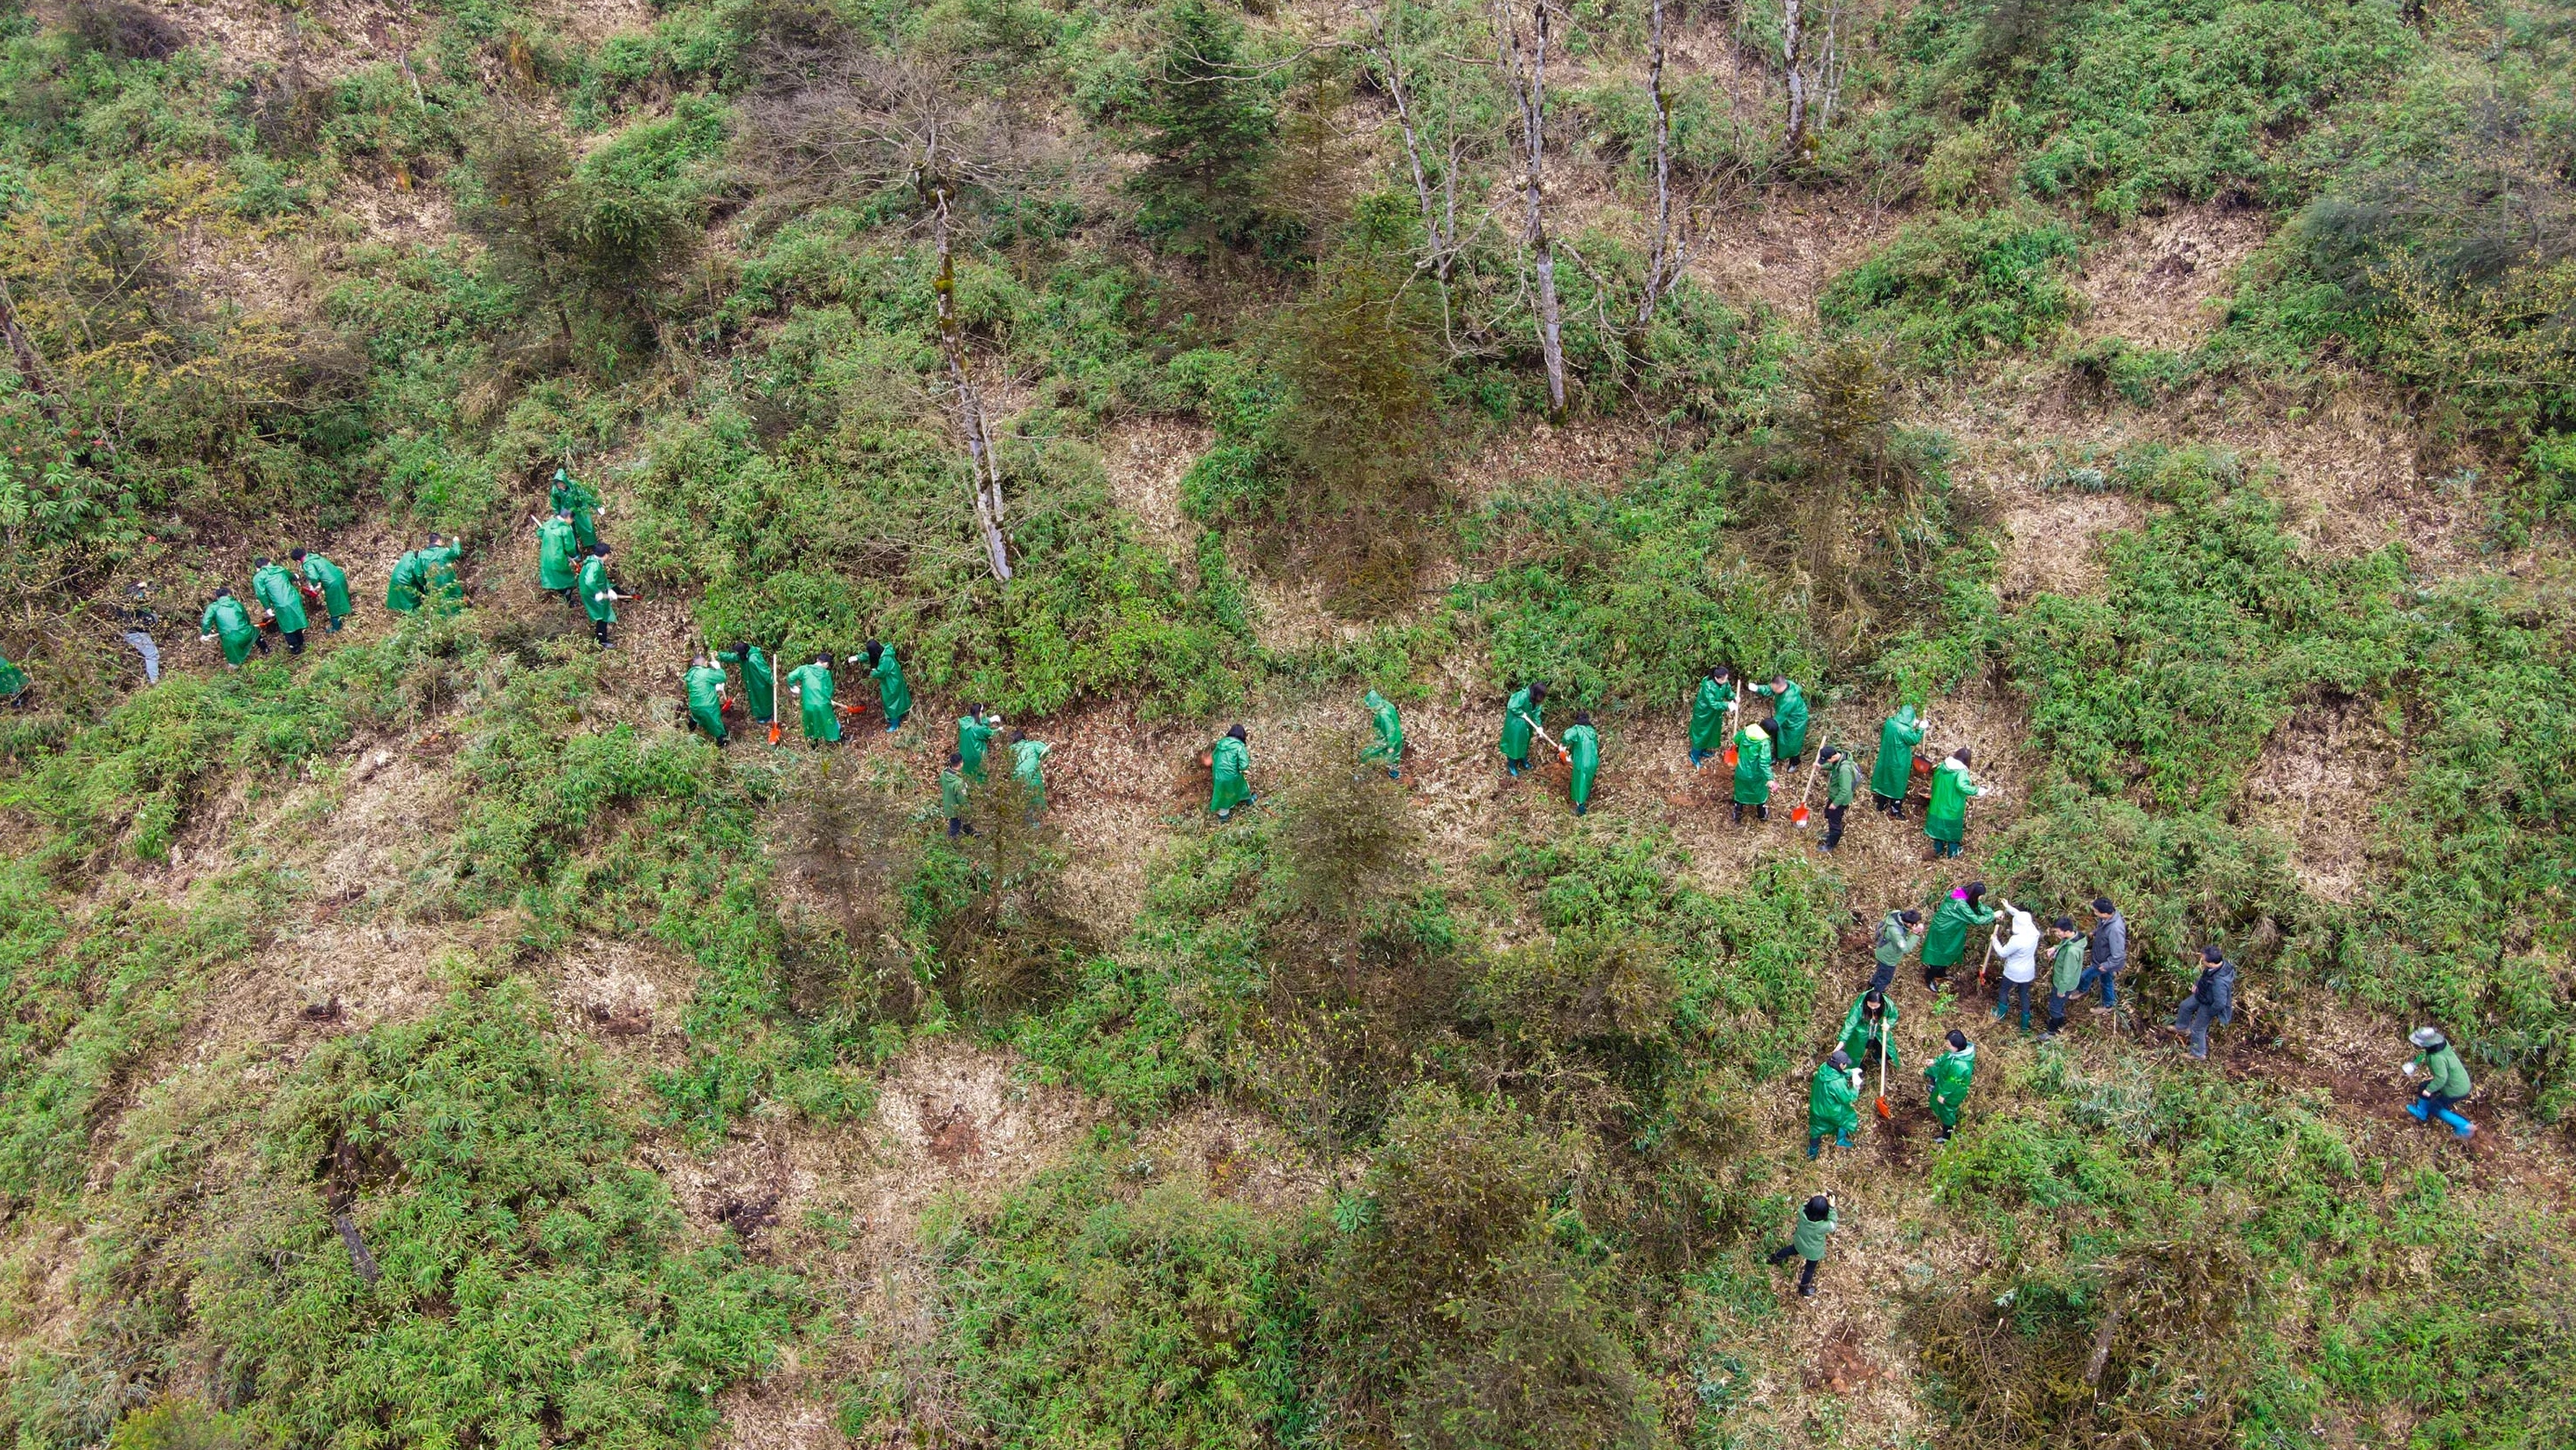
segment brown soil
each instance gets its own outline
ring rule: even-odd
[[[2215,331],[2239,266],[2270,234],[2273,222],[2260,212],[2203,203],[2135,221],[2087,257],[2079,287],[2090,305],[2081,330],[2086,337],[2115,337],[2174,352],[2193,348]]]
[[[1120,421],[1109,429],[1099,445],[1114,499],[1142,524],[1151,538],[1176,555],[1185,541],[1186,520],[1181,511],[1178,483],[1189,468],[1214,443],[1214,430],[1196,422],[1160,417],[1139,417]]]
[[[2363,701],[2344,699],[2301,709],[2275,731],[2242,788],[2237,810],[2244,820],[2277,828],[2293,844],[2291,863],[2305,888],[2328,900],[2347,905],[2358,898],[2368,874],[2367,848],[2378,804],[2394,786],[2404,765],[2399,745]]]

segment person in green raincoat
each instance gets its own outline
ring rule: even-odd
[[[301,587],[289,571],[264,556],[255,559],[251,586],[253,595],[276,625],[290,655],[300,655],[304,644],[307,619]]]
[[[696,727],[721,747],[729,743],[727,728],[723,718],[723,707],[727,681],[725,673],[704,654],[693,656],[684,678],[684,689],[688,715]]]
[[[578,561],[583,552],[576,539],[572,523],[567,517],[557,514],[538,522],[539,586],[541,591],[559,593],[569,602],[577,602],[573,591],[578,579]]]
[[[1996,909],[1983,905],[1986,884],[1978,880],[1955,890],[1939,905],[1926,929],[1921,952],[1923,986],[1932,991],[1963,958],[1970,929],[1990,927],[1996,918]]]
[[[1772,739],[1764,723],[1747,722],[1734,736],[1737,756],[1732,785],[1732,820],[1740,825],[1746,805],[1754,806],[1759,819],[1767,820],[1767,805],[1774,777]]]
[[[1866,1072],[1877,1061],[1883,1043],[1887,1054],[1886,1061],[1891,1068],[1901,1067],[1901,1055],[1893,1044],[1892,1027],[1901,1015],[1891,998],[1881,988],[1871,987],[1859,995],[1849,1009],[1838,1041],[1845,1054]]]
[[[1811,1297],[1816,1293],[1814,1281],[1817,1269],[1826,1256],[1830,1237],[1839,1227],[1835,1201],[1830,1194],[1818,1194],[1808,1200],[1795,1221],[1790,1243],[1768,1256],[1770,1265],[1776,1269],[1796,1258],[1804,1260],[1796,1288],[1801,1297]]]
[[[1736,703],[1736,687],[1729,669],[1722,665],[1711,668],[1700,683],[1693,701],[1688,734],[1689,760],[1695,770],[1710,756],[1717,753],[1725,743],[1729,721]]]
[[[312,593],[318,594],[327,616],[327,629],[335,633],[342,628],[343,622],[353,611],[345,572],[328,558],[299,547],[291,550],[290,555],[302,580]]]
[[[1532,683],[1511,694],[1507,702],[1500,740],[1500,749],[1510,775],[1516,777],[1526,768],[1533,735],[1543,727],[1543,707],[1547,694],[1545,683]]]
[[[1396,707],[1374,688],[1364,694],[1362,703],[1372,720],[1376,740],[1362,751],[1362,760],[1384,764],[1391,779],[1399,778],[1404,745],[1402,725]]]
[[[418,552],[424,571],[424,598],[442,605],[461,603],[465,595],[456,569],[462,555],[461,545],[455,538],[433,533],[425,547]]]
[[[1963,745],[1935,769],[1926,817],[1925,834],[1933,841],[1933,857],[1957,857],[1963,849],[1964,819],[1967,799],[1984,793],[1973,781],[1971,773],[1971,750]]]
[[[1220,821],[1229,819],[1233,809],[1256,799],[1248,786],[1246,774],[1249,765],[1248,733],[1244,725],[1237,723],[1209,751],[1211,778],[1210,808]]]
[[[226,588],[219,588],[201,616],[201,639],[218,640],[229,668],[238,669],[255,647],[264,655],[267,651],[267,644],[241,602]]]
[[[1827,831],[1817,849],[1829,853],[1837,850],[1842,838],[1848,809],[1855,799],[1858,787],[1858,771],[1848,752],[1838,745],[1826,745],[1819,754],[1819,765],[1825,770],[1826,788],[1824,811],[1827,823]]]
[[[2050,989],[2046,1004],[2046,1037],[2053,1038],[2064,1029],[2070,1005],[2079,990],[2086,964],[2087,938],[2077,931],[2072,916],[2060,916],[2051,923]]]
[[[402,555],[389,573],[384,607],[396,613],[409,614],[418,610],[427,581],[427,572],[416,550]]]
[[[964,819],[969,799],[968,781],[961,771],[962,756],[953,751],[947,758],[939,775],[940,808],[947,821],[947,835],[951,841],[961,835],[973,834],[973,826]]]
[[[797,700],[804,737],[812,744],[836,744],[842,739],[839,719],[833,703],[834,684],[827,654],[818,654],[811,662],[788,673],[786,683],[790,697]]]
[[[1830,1136],[1838,1147],[1851,1147],[1850,1136],[1859,1125],[1855,1106],[1859,1090],[1859,1075],[1847,1053],[1838,1047],[1814,1073],[1810,1085],[1808,1158],[1818,1158],[1824,1140]]]
[[[988,714],[982,705],[978,705],[957,721],[957,753],[960,759],[960,770],[966,780],[977,785],[985,783],[987,752],[998,731],[1001,721],[998,715]]]
[[[596,641],[604,649],[614,649],[609,626],[617,620],[613,602],[622,597],[609,582],[606,563],[611,548],[605,544],[593,544],[585,557],[578,575],[578,592],[583,609],[591,622]]]
[[[1953,1029],[1946,1034],[1947,1051],[1934,1058],[1923,1071],[1928,1083],[1930,1106],[1939,1124],[1935,1142],[1947,1143],[1956,1128],[1959,1114],[1971,1088],[1977,1051],[1961,1030]]]
[[[1562,743],[1569,756],[1570,768],[1569,780],[1570,798],[1576,816],[1585,815],[1599,763],[1599,741],[1588,711],[1577,711],[1574,724],[1564,733]]]
[[[573,479],[564,468],[555,470],[549,490],[548,508],[550,513],[567,517],[574,528],[577,548],[586,552],[596,541],[596,514],[603,506],[601,501],[589,488]]]
[[[2471,1078],[2456,1049],[2438,1029],[2428,1025],[2411,1032],[2409,1042],[2420,1050],[2401,1070],[2411,1085],[2419,1074],[2425,1078],[2407,1107],[2409,1115],[2428,1124],[2438,1121],[2451,1127],[2457,1137],[2464,1140],[2474,1135],[2474,1125],[2454,1109],[2474,1092]]]
[[[23,669],[4,657],[0,657],[0,705],[14,708],[24,705],[30,697],[31,689],[29,680]]]
[[[1917,721],[1914,707],[1907,705],[1883,722],[1879,749],[1871,772],[1870,785],[1876,807],[1881,811],[1901,819],[1905,797],[1910,789],[1914,760],[1914,748],[1924,737],[1925,727]]]
[[[1922,928],[1923,915],[1920,910],[1908,908],[1889,912],[1882,920],[1873,943],[1873,971],[1870,987],[1883,990],[1891,984],[1895,973],[1907,956],[1920,949],[1927,935]]]
[[[1756,683],[1749,687],[1752,693],[1776,699],[1776,707],[1772,713],[1778,727],[1776,734],[1779,763],[1792,769],[1801,762],[1810,715],[1809,707],[1799,686],[1782,675],[1776,675],[1768,685]]]
[[[775,678],[771,660],[755,645],[743,640],[728,650],[718,652],[712,658],[719,664],[736,666],[741,672],[746,702],[752,718],[758,724],[769,724],[775,717]]]
[[[1047,743],[1029,738],[1022,732],[1015,731],[1009,745],[1012,761],[1012,780],[1026,793],[1030,809],[1030,818],[1033,823],[1046,806],[1046,790],[1041,761],[1050,748]]]
[[[864,655],[870,677],[878,683],[881,705],[888,733],[897,730],[907,717],[912,706],[912,698],[894,650],[878,641],[867,641]]]

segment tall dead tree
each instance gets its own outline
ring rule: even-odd
[[[1544,201],[1545,69],[1552,36],[1553,0],[1530,0],[1530,28],[1525,36],[1518,0],[1493,0],[1499,68],[1512,97],[1522,132],[1524,219],[1523,241],[1534,271],[1537,326],[1548,387],[1550,422],[1562,422],[1567,406],[1560,303],[1556,288],[1554,250],[1546,227]]]
[[[1656,209],[1654,233],[1646,265],[1634,331],[1639,340],[1653,319],[1661,297],[1680,272],[1687,251],[1687,237],[1676,239],[1672,223],[1672,193],[1669,102],[1662,85],[1666,55],[1663,0],[1650,0],[1650,58],[1648,85],[1653,114]]]
[[[1384,82],[1400,128],[1424,226],[1425,246],[1415,271],[1429,271],[1446,288],[1458,247],[1456,182],[1459,160],[1457,129],[1450,127],[1445,137],[1446,153],[1435,195],[1414,96],[1407,83],[1392,5],[1369,12],[1371,34],[1365,48]]]
[[[1801,26],[1803,0],[1784,0],[1783,29],[1783,60],[1787,97],[1786,149],[1793,160],[1803,157],[1806,145],[1808,95],[1801,54],[1802,39]]]

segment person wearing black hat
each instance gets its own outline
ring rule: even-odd
[[[1826,834],[1818,844],[1819,850],[1829,853],[1837,850],[1843,835],[1845,816],[1857,793],[1859,780],[1857,769],[1848,752],[1838,745],[1829,744],[1820,751],[1817,762],[1826,774],[1826,799],[1823,809],[1827,825]]]
[[[2232,1021],[2233,993],[2235,969],[2218,946],[2204,947],[2202,969],[2193,989],[2179,1007],[2171,1029],[2188,1040],[2190,1057],[2206,1059],[2208,1033],[2212,1024],[2226,1025]]]
[[[1936,1057],[1926,1068],[1930,1106],[1939,1125],[1935,1135],[1935,1142],[1946,1143],[1955,1131],[1961,1109],[1972,1084],[1977,1051],[1961,1030],[1953,1028],[1946,1035],[1945,1040],[1950,1050]]]
[[[1769,1263],[1777,1268],[1795,1257],[1805,1261],[1798,1280],[1798,1293],[1804,1297],[1813,1297],[1816,1268],[1826,1256],[1828,1239],[1839,1228],[1835,1202],[1830,1193],[1811,1196],[1794,1222],[1791,1242],[1769,1256]]]

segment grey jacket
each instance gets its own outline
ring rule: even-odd
[[[2089,938],[2087,952],[2087,968],[2096,972],[2115,973],[2125,968],[2127,951],[2127,924],[2123,915],[2115,912],[2107,921],[2098,921]]]

